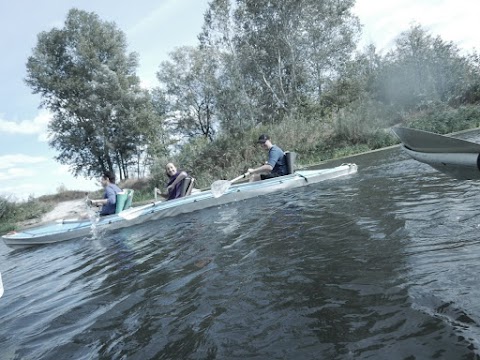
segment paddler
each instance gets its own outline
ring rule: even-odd
[[[268,179],[288,174],[287,166],[285,159],[285,155],[282,149],[276,145],[272,144],[270,137],[265,134],[261,134],[257,142],[264,150],[268,150],[268,159],[265,164],[257,168],[249,168],[247,173],[251,174],[250,181],[256,181],[261,180]]]
[[[182,181],[189,175],[185,171],[177,170],[176,166],[172,163],[168,163],[165,167],[165,172],[169,179],[166,189],[166,193],[162,193],[159,188],[155,188],[155,193],[167,199],[167,200],[171,200],[182,197]]]
[[[97,206],[103,206],[99,214],[100,216],[104,216],[108,215],[115,214],[116,208],[116,195],[122,191],[115,183],[115,175],[107,170],[100,179],[102,186],[105,190],[103,199],[91,200],[91,204]]]

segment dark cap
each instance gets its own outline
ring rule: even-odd
[[[270,138],[268,135],[264,134],[260,135],[258,140],[257,143],[262,143],[262,144],[266,142],[266,141],[271,139]]]

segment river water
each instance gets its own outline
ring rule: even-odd
[[[289,192],[283,192],[99,235],[98,239],[83,239],[23,250],[12,250],[0,243],[0,266],[5,292],[0,301],[0,359],[389,359],[474,359],[480,357],[480,199],[478,183],[454,180],[408,157],[398,147],[348,159],[360,166],[357,174]]]

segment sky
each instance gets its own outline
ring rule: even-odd
[[[125,32],[129,46],[128,50],[139,53],[139,66],[137,73],[145,87],[159,86],[155,74],[161,62],[169,59],[169,53],[181,46],[192,46],[197,44],[197,37],[203,23],[203,17],[208,5],[208,0],[138,0],[133,3],[114,0],[48,0],[36,1],[18,0],[0,2],[0,89],[0,196],[5,196],[12,200],[24,200],[28,197],[54,193],[61,187],[71,190],[81,190],[90,191],[98,189],[98,182],[94,179],[74,178],[69,172],[68,167],[60,164],[53,159],[57,152],[48,146],[46,131],[51,115],[40,107],[40,95],[34,95],[24,81],[26,74],[26,62],[36,44],[37,36],[41,31],[49,31],[54,27],[61,28],[68,12],[73,7],[98,14],[102,20],[115,22],[120,29]],[[480,23],[477,19],[480,9],[480,1],[462,0],[357,0],[354,11],[363,26],[362,39],[358,44],[359,48],[373,43],[380,53],[386,53],[393,45],[396,37],[414,24],[420,24],[433,35],[439,35],[444,41],[452,41],[466,53],[480,49]]]

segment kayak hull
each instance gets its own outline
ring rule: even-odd
[[[23,248],[37,245],[48,244],[70,240],[77,238],[85,238],[92,234],[92,227],[101,231],[118,229],[150,221],[196,211],[211,207],[218,206],[279,191],[296,188],[347,175],[357,173],[357,167],[354,163],[329,169],[297,171],[293,174],[257,182],[232,185],[223,196],[215,198],[210,191],[199,192],[185,197],[169,201],[156,202],[142,206],[129,209],[117,214],[97,219],[92,222],[90,219],[66,220],[16,232],[2,236],[3,243],[12,248]]]
[[[421,130],[399,127],[393,127],[392,130],[404,145],[407,148],[413,151],[423,153],[469,153],[480,154],[480,144],[475,143],[468,141],[454,138],[447,136]]]
[[[479,166],[480,156],[480,144],[424,131],[413,129],[398,127],[393,127],[393,131],[403,143],[402,148],[409,156],[418,161],[429,165],[438,171],[457,179],[466,180],[471,180],[480,179],[480,171]]]
[[[464,180],[473,180],[480,179],[480,171],[478,166],[479,154],[467,153],[425,153],[413,151],[402,145],[403,150],[414,159],[418,161],[429,165],[438,171],[457,179]]]

